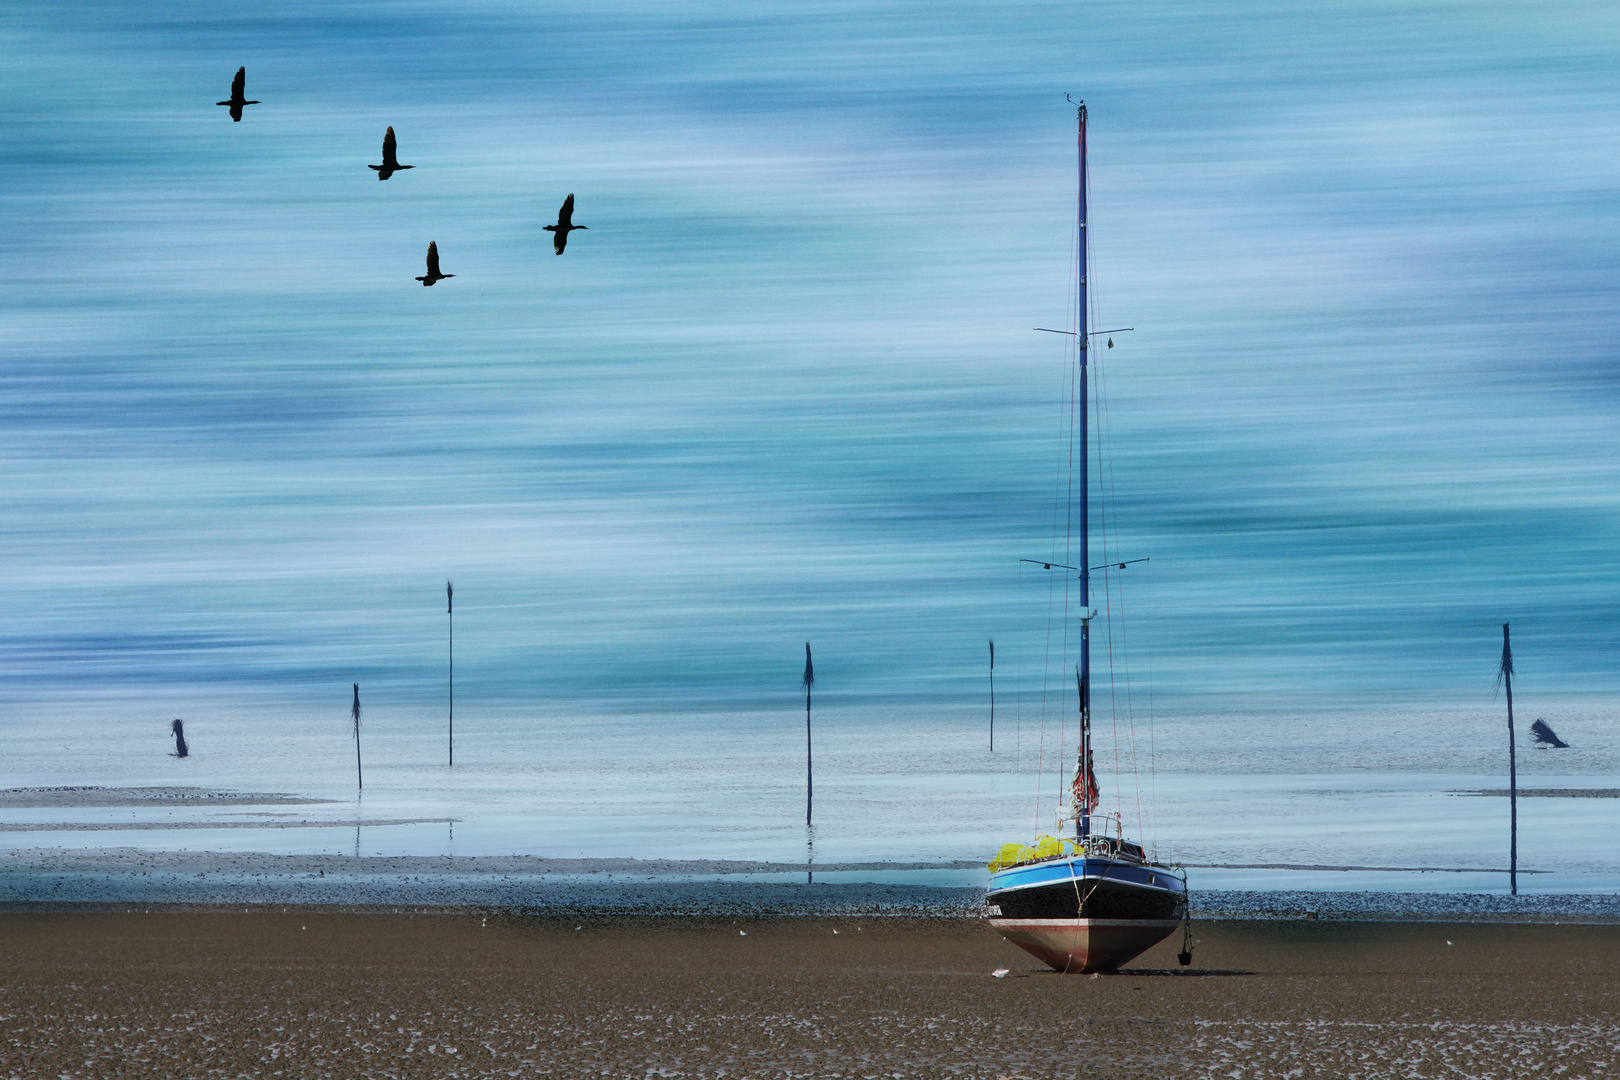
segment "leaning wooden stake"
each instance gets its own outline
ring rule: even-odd
[[[1510,890],[1512,895],[1517,895],[1516,880],[1516,766],[1513,715],[1513,704],[1511,683],[1513,672],[1508,623],[1503,623],[1504,642],[1499,676],[1505,686],[1507,709],[1510,761]]]
[[[357,787],[363,791],[363,776],[361,766],[361,753],[360,732],[361,708],[357,682],[353,686],[354,695],[351,713],[353,721],[353,736],[356,743]]]
[[[802,678],[802,682],[806,695],[807,780],[807,798],[806,821],[807,827],[811,825],[813,802],[813,784],[811,726],[811,694],[815,679],[814,676],[810,644],[806,641],[806,664]]]

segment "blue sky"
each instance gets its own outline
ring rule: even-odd
[[[1524,681],[1542,691],[1612,695],[1620,673],[1620,386],[1615,359],[1620,253],[1620,16],[1607,6],[1435,5],[758,5],[290,4],[249,11],[204,4],[15,5],[1,13],[6,281],[0,296],[0,516],[0,691],[14,702],[196,691],[316,702],[355,678],[403,701],[442,694],[444,579],[456,579],[458,663],[469,696],[513,702],[602,699],[750,706],[794,690],[807,638],[832,701],[978,694],[987,636],[998,639],[998,676],[1037,683],[1047,662],[1048,582],[1015,561],[1052,552],[1065,367],[1061,343],[1029,329],[1064,319],[1072,238],[1073,92],[1092,108],[1094,298],[1105,326],[1136,326],[1105,359],[1110,555],[1153,559],[1121,583],[1131,640],[1163,694],[1247,700],[1488,694],[1502,621],[1512,620]],[[541,229],[570,191],[587,226],[558,259]],[[390,124],[412,169],[380,185],[368,169]],[[255,105],[238,125],[215,105],[242,64]],[[424,290],[412,280],[432,239],[454,279]]]

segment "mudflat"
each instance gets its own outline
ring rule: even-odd
[[[831,916],[803,918],[618,917],[239,908],[181,911],[0,913],[0,1076],[103,1077],[1165,1077],[1614,1076],[1620,1068],[1620,925],[1248,920],[1195,923],[1195,966],[1179,969],[1174,938],[1114,976],[1052,974],[975,919]]]

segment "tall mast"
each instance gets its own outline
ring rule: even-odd
[[[1089,719],[1090,675],[1089,626],[1089,517],[1088,360],[1089,344],[1087,298],[1087,174],[1086,109],[1082,101],[1078,106],[1078,181],[1077,212],[1078,216],[1077,333],[1079,378],[1081,506],[1080,510],[1081,540],[1080,578],[1081,584],[1081,643],[1079,696],[1078,707],[1081,731],[1080,771],[1089,773],[1090,728]],[[1082,801],[1078,830],[1080,837],[1088,836],[1090,828],[1090,807]],[[1089,775],[1081,780],[1082,786],[1089,781]]]

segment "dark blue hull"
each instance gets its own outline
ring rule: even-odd
[[[1075,919],[1154,920],[1180,919],[1185,909],[1185,884],[1180,876],[1152,863],[1124,863],[1110,859],[1075,855],[1014,867],[993,873],[986,902],[1000,909],[1002,917],[1021,919]]]

